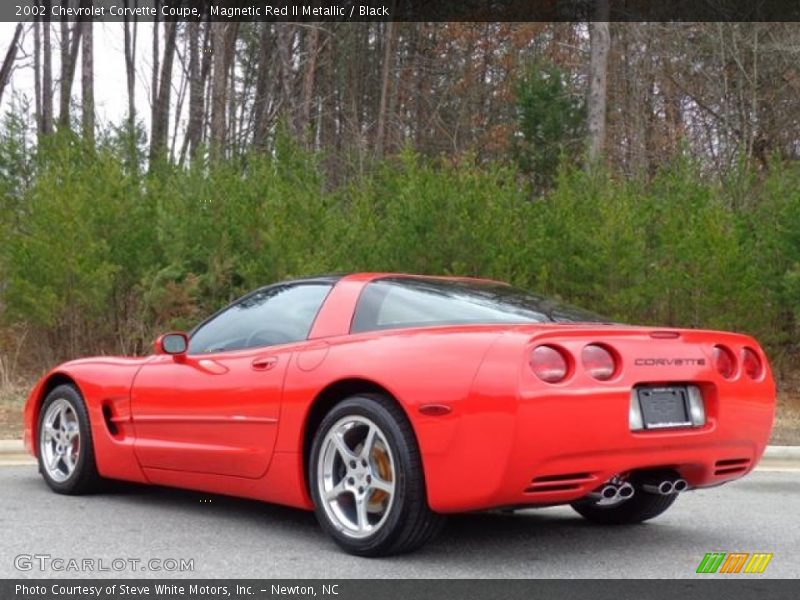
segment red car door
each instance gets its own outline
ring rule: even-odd
[[[314,319],[333,283],[326,280],[312,280],[301,283],[271,286],[251,293],[222,311],[197,328],[190,340],[188,356],[156,355],[144,365],[135,378],[131,393],[131,407],[135,433],[135,450],[142,467],[253,478],[261,477],[268,469],[276,439],[284,377],[295,349],[305,341]]]
[[[170,356],[158,356],[142,368],[136,378],[132,395],[132,410],[136,437],[135,446],[137,456],[143,467],[207,473],[253,478],[262,476],[268,468],[276,437],[283,380],[292,351],[270,351],[262,348],[197,357],[188,357],[184,363],[177,362]]]

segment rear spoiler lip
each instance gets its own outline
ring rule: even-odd
[[[603,338],[638,337],[652,339],[679,339],[709,343],[735,343],[751,346],[761,350],[761,346],[756,339],[746,334],[729,331],[683,328],[656,327],[629,325],[616,325],[593,323],[539,323],[516,325],[512,330],[524,334],[531,334],[531,340],[537,339],[559,337],[573,338],[586,337],[597,337],[601,342]]]

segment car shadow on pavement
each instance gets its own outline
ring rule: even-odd
[[[471,556],[477,561],[485,559],[488,550],[497,559],[504,556],[530,560],[532,553],[541,556],[544,551],[551,559],[556,555],[573,556],[579,547],[581,552],[629,552],[632,544],[644,552],[674,542],[679,544],[694,537],[691,529],[673,523],[656,521],[644,524],[618,527],[601,527],[588,522],[568,508],[558,507],[541,510],[523,510],[512,513],[494,511],[450,516],[439,536],[420,551],[394,560],[414,562],[433,558],[446,565],[448,555],[458,556],[457,561],[469,560]],[[310,541],[317,544],[324,539],[315,518],[310,512],[257,501],[184,490],[115,482],[110,482],[105,492],[123,504],[148,505],[169,511],[174,510],[186,515],[187,507],[195,514],[220,522],[220,526],[234,524],[238,527],[258,527],[292,536],[300,543]]]
[[[518,572],[523,565],[529,565],[531,576],[551,568],[564,559],[577,566],[594,561],[599,557],[624,557],[629,560],[672,552],[677,548],[688,548],[698,543],[706,543],[710,547],[725,546],[726,534],[709,529],[701,530],[683,520],[665,515],[647,523],[619,526],[602,526],[587,521],[566,506],[541,509],[530,509],[513,513],[491,512],[451,516],[440,537],[416,555],[408,558],[412,561],[423,560],[446,563],[446,556],[457,556],[461,565],[471,564],[478,570],[485,570],[486,557],[491,556],[492,564]],[[492,577],[501,577],[503,573],[499,572]]]
[[[209,521],[218,521],[220,525],[233,525],[244,528],[256,527],[285,529],[304,535],[317,535],[318,527],[313,513],[306,511],[259,501],[195,491],[157,486],[143,485],[117,481],[105,482],[100,494],[117,503],[126,505],[145,506],[184,515],[190,513],[192,517],[202,517]]]
[[[724,543],[726,535],[711,528],[699,530],[678,516],[665,515],[646,524],[603,528],[588,522],[567,507],[536,509],[520,510],[513,513],[494,511],[450,516],[439,536],[417,552],[391,559],[393,565],[426,570],[444,568],[449,564],[472,565],[476,572],[486,573],[488,555],[492,566],[515,565],[535,571],[562,558],[579,555],[610,554],[630,555],[633,547],[638,552],[656,552],[665,547],[678,547],[701,541],[712,548]],[[116,514],[125,514],[133,517],[113,526],[123,528],[122,534],[139,532],[152,536],[152,528],[180,523],[195,530],[201,524],[205,539],[247,539],[254,545],[267,538],[280,539],[297,548],[314,547],[316,552],[341,554],[334,544],[328,543],[311,512],[250,500],[186,490],[113,481],[107,482],[100,493],[90,497],[57,497],[52,495],[40,478],[32,474],[20,477],[24,496],[47,494],[44,504],[54,501],[76,503],[76,508],[91,509],[94,499],[100,500]],[[170,530],[170,536],[181,535]]]

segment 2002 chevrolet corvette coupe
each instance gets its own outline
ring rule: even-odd
[[[663,513],[682,491],[722,484],[750,472],[764,451],[774,417],[775,387],[765,355],[755,339],[735,333],[614,325],[592,314],[498,283],[485,280],[384,274],[352,274],[284,282],[258,289],[208,318],[189,334],[169,333],[156,340],[154,355],[141,358],[96,357],[64,363],[44,376],[34,388],[25,407],[25,440],[47,484],[57,493],[76,494],[89,491],[103,478],[179,487],[257,499],[314,510],[322,527],[347,551],[370,557],[412,550],[433,537],[447,512],[569,504],[586,519],[603,524],[638,523]]]

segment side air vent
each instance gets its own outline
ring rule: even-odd
[[[574,491],[579,490],[596,481],[595,475],[591,473],[571,473],[569,474],[557,474],[537,477],[532,479],[531,484],[525,489],[525,493],[530,494]]]
[[[102,408],[102,412],[106,426],[109,432],[113,437],[119,434],[119,430],[116,424],[111,406],[107,404],[103,404]]]
[[[737,459],[730,459],[720,460],[715,463],[715,468],[714,475],[728,475],[746,472],[749,468],[751,462],[750,459],[744,458]]]

